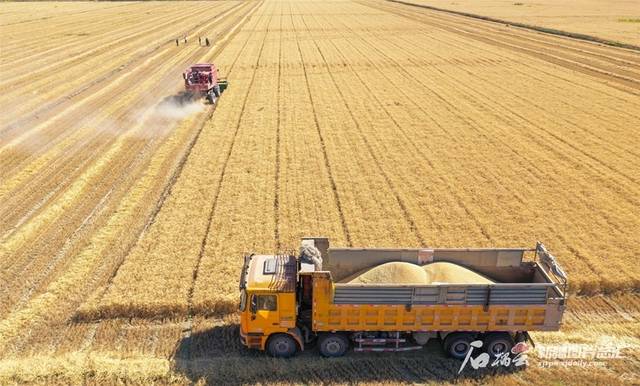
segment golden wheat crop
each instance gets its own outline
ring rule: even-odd
[[[601,2],[593,0],[577,0],[569,2],[559,2],[547,0],[533,2],[529,1],[496,0],[472,1],[458,1],[454,3],[443,0],[411,0],[408,2],[422,5],[426,5],[454,11],[463,12],[496,18],[511,22],[523,23],[528,25],[551,28],[572,33],[585,34],[618,42],[640,45],[640,37],[637,26],[640,21],[637,17],[637,4],[631,1],[609,1],[604,8]]]
[[[262,1],[117,3],[3,3],[0,18],[0,288],[0,383],[301,383],[450,383],[475,384],[568,383],[617,384],[620,379],[636,381],[640,353],[640,271],[634,263],[640,225],[640,114],[640,55],[634,50],[593,44],[382,0]],[[436,346],[410,354],[369,356],[355,353],[329,362],[309,352],[288,361],[274,361],[241,348],[238,335],[237,284],[243,254],[296,250],[300,236],[325,235],[337,246],[438,247],[531,246],[540,239],[557,255],[570,277],[572,297],[562,332],[533,334],[541,344],[597,344],[610,341],[625,347],[624,356],[597,368],[542,367],[543,359],[533,354],[529,369],[514,373],[457,373],[459,363],[447,360]],[[195,113],[178,116],[161,112],[162,101],[181,89],[181,71],[191,63],[214,61],[231,83],[215,110],[196,102]],[[211,36],[212,47],[198,47],[197,36]],[[173,39],[186,35],[189,43],[176,46]]]

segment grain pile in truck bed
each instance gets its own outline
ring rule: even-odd
[[[450,283],[453,284],[489,284],[494,282],[490,279],[467,268],[450,262],[438,262],[420,266],[411,263],[403,262],[390,262],[375,267],[366,269],[341,280],[342,283],[359,284],[423,284],[421,285]]]
[[[495,282],[482,275],[477,273],[470,269],[450,262],[435,262],[422,266],[427,275],[427,279],[430,284],[446,283],[457,284],[490,284]]]
[[[360,284],[380,284],[384,283],[403,284],[427,284],[427,273],[419,266],[411,263],[403,262],[390,262],[378,266],[361,271],[342,280],[343,283]]]

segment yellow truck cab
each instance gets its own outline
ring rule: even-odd
[[[287,357],[304,348],[301,332],[296,325],[297,308],[296,301],[296,294],[298,271],[296,256],[280,255],[273,256],[263,255],[250,255],[245,257],[245,262],[240,283],[241,299],[240,298],[241,326],[240,334],[242,342],[246,347],[267,350],[275,356]]]
[[[420,349],[431,339],[440,339],[445,352],[453,358],[464,359],[474,341],[481,341],[485,350],[495,357],[509,351],[516,344],[531,340],[527,331],[555,331],[560,329],[567,298],[567,277],[553,255],[539,242],[535,248],[460,248],[456,249],[330,248],[327,238],[304,238],[299,255],[250,255],[245,257],[240,279],[241,343],[249,348],[263,350],[276,357],[290,357],[316,339],[320,354],[329,357],[341,356],[351,347],[356,351],[403,351]],[[392,261],[409,262],[420,266],[435,262],[451,262],[471,269],[495,280],[492,284],[463,284],[435,283],[426,285],[402,284],[347,284],[343,279],[369,268]],[[526,253],[532,254],[533,259],[523,260]]]

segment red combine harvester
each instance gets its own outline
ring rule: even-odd
[[[191,97],[206,97],[209,102],[213,104],[225,89],[228,85],[227,79],[219,79],[218,70],[213,63],[202,63],[200,64],[194,64],[183,73],[183,77],[185,82],[185,92]]]

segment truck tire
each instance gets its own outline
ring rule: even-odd
[[[443,347],[446,354],[453,358],[461,360],[465,358],[471,346],[471,342],[475,339],[474,338],[473,334],[461,332],[454,332],[446,336],[443,343]]]
[[[505,352],[510,352],[514,344],[512,336],[508,333],[504,332],[496,332],[487,334],[483,340],[484,342],[483,346],[488,354],[492,357],[496,357],[501,354]]]
[[[267,350],[270,355],[277,358],[288,358],[292,356],[296,353],[298,348],[297,343],[294,338],[287,334],[276,334],[269,338],[267,345]]]
[[[319,350],[322,356],[327,357],[339,357],[345,354],[349,347],[349,343],[348,339],[344,335],[335,333],[328,333],[320,336],[318,340],[318,344]]]
[[[220,87],[217,83],[213,88],[213,92],[217,99],[218,98],[219,98],[221,94]]]
[[[212,93],[210,92],[211,93],[207,93],[206,97],[207,101],[211,104],[214,104],[215,100],[215,99]]]

